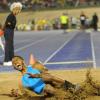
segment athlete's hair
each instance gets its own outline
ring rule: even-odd
[[[19,56],[15,56],[12,58],[12,62],[13,66],[18,60],[23,60],[24,61],[23,57]]]

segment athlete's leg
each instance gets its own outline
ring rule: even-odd
[[[42,73],[42,76],[41,76],[44,81],[48,83],[52,83],[60,85],[63,85],[66,89],[70,88],[74,88],[76,86],[70,82],[66,80],[64,80],[55,76],[50,74],[51,73]]]

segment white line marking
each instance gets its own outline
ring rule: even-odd
[[[67,62],[49,62],[44,64],[50,64],[48,65],[53,64],[75,64],[88,63],[93,63],[93,61],[71,61]]]
[[[17,52],[28,47],[40,42],[47,39],[48,37],[45,38],[40,40],[39,40],[33,43],[27,45],[21,48],[16,49],[15,52]],[[1,55],[0,58],[4,57],[4,55]],[[25,39],[24,41],[26,41]],[[22,35],[23,35],[23,34],[22,33]],[[56,34],[55,33],[55,35],[56,35]],[[27,39],[27,41],[28,41],[28,40]],[[17,43],[18,43],[18,42],[17,41]]]
[[[43,39],[37,41],[24,46],[15,50],[15,52],[17,52],[26,48],[31,46],[35,44],[43,41],[47,39],[47,38]],[[1,55],[0,57],[3,57],[5,55]]]
[[[31,42],[30,39],[26,39],[28,40],[19,40],[15,42],[14,40],[15,44],[15,45],[19,43],[27,42]]]
[[[45,38],[46,39],[42,39],[32,43],[24,46],[15,50],[15,52],[17,52],[21,50],[31,46],[35,44],[43,41],[47,39]]]
[[[96,68],[96,61],[94,48],[93,41],[93,37],[92,33],[90,34],[91,38],[91,43],[92,51],[93,63],[93,68],[97,69]]]
[[[50,59],[62,49],[71,39],[72,41],[72,38],[76,35],[72,36],[69,40],[65,41],[65,43],[64,44],[59,47],[61,48],[59,48],[52,54],[50,55],[52,56],[50,56],[45,60],[43,64],[47,63]]]

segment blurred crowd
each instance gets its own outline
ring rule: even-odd
[[[0,0],[0,11],[3,11],[8,9],[12,2],[17,1],[17,2],[20,1],[22,3],[23,7],[23,9],[29,10],[27,9],[37,10],[43,8],[41,9],[50,8],[59,8],[70,7],[85,6],[89,6],[90,5],[91,6],[96,5],[100,5],[100,0]]]
[[[23,9],[28,9],[26,10],[30,9],[35,10],[43,8],[56,8],[60,7],[59,8],[67,6],[71,6],[74,7],[80,5],[95,5],[100,4],[100,0],[0,0],[0,11],[4,11],[4,9],[8,9],[12,3],[12,2],[16,1],[20,1],[22,4]],[[45,30],[58,29],[62,29],[62,21],[63,23],[62,19],[64,18],[61,19],[60,17],[62,16],[59,16],[53,19],[46,19],[48,18],[40,19],[33,19],[28,21],[28,23],[19,24],[16,26],[16,30],[22,30],[20,31],[29,30]],[[88,28],[93,27],[93,16],[89,17],[83,14],[84,15],[84,18],[83,17],[83,16],[81,17],[80,16],[78,17],[66,15],[64,15],[68,17],[67,28],[71,28],[74,29],[72,28],[76,29],[81,27],[82,29],[84,25],[84,27],[84,28]],[[84,24],[83,26],[82,23],[84,22],[79,21],[82,20],[79,18],[83,18],[81,19],[85,19]]]
[[[82,12],[79,17],[71,16],[70,17],[67,13],[66,15],[65,13],[60,16],[53,19],[45,19],[47,18],[42,19],[34,20],[36,19],[30,20],[29,21],[26,25],[26,23],[17,25],[16,28],[16,30],[23,31],[28,30],[26,31],[35,30],[47,30],[58,29],[62,29],[62,24],[64,23],[62,23],[64,19],[63,16],[65,16],[65,20],[67,20],[69,21],[65,22],[65,29],[81,29],[79,28],[84,29],[93,28],[94,23],[96,22],[96,24],[97,24],[99,20],[97,14],[95,13],[94,12],[93,16],[89,17],[84,14],[84,12]],[[96,15],[96,18],[94,18],[94,15]],[[63,19],[60,18],[62,17]],[[66,18],[67,16],[67,19]]]

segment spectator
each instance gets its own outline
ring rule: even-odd
[[[87,17],[86,16],[85,26],[86,28],[90,28],[91,24],[91,20]]]
[[[81,29],[85,29],[85,25],[86,17],[84,13],[85,12],[81,12],[80,18],[81,28]]]
[[[66,13],[62,13],[64,14],[60,16],[61,28],[62,29],[64,30],[64,33],[66,33],[66,29],[68,29],[68,25],[69,21],[68,15]]]
[[[14,45],[13,47],[14,43],[13,45],[14,40],[13,42],[14,36],[14,30],[16,26],[16,15],[21,11],[22,7],[21,3],[17,2],[14,2],[11,6],[10,8],[11,12],[8,16],[5,23],[4,27],[4,31],[5,45],[5,56],[3,65],[6,66],[11,66],[12,64],[12,59],[14,56]]]
[[[53,24],[52,22],[53,26],[53,29],[60,29],[61,27],[59,18],[55,18],[54,20],[53,18]]]
[[[2,29],[2,25],[0,23],[0,45],[3,51],[4,51],[4,46],[1,38],[3,34],[4,33]]]
[[[98,17],[96,13],[94,13],[94,15],[92,17],[92,26],[95,31],[97,31],[98,25],[97,26],[99,19],[98,21]]]
[[[74,28],[75,29],[77,25],[77,18],[76,17],[72,17],[71,20],[71,24],[72,28]]]

